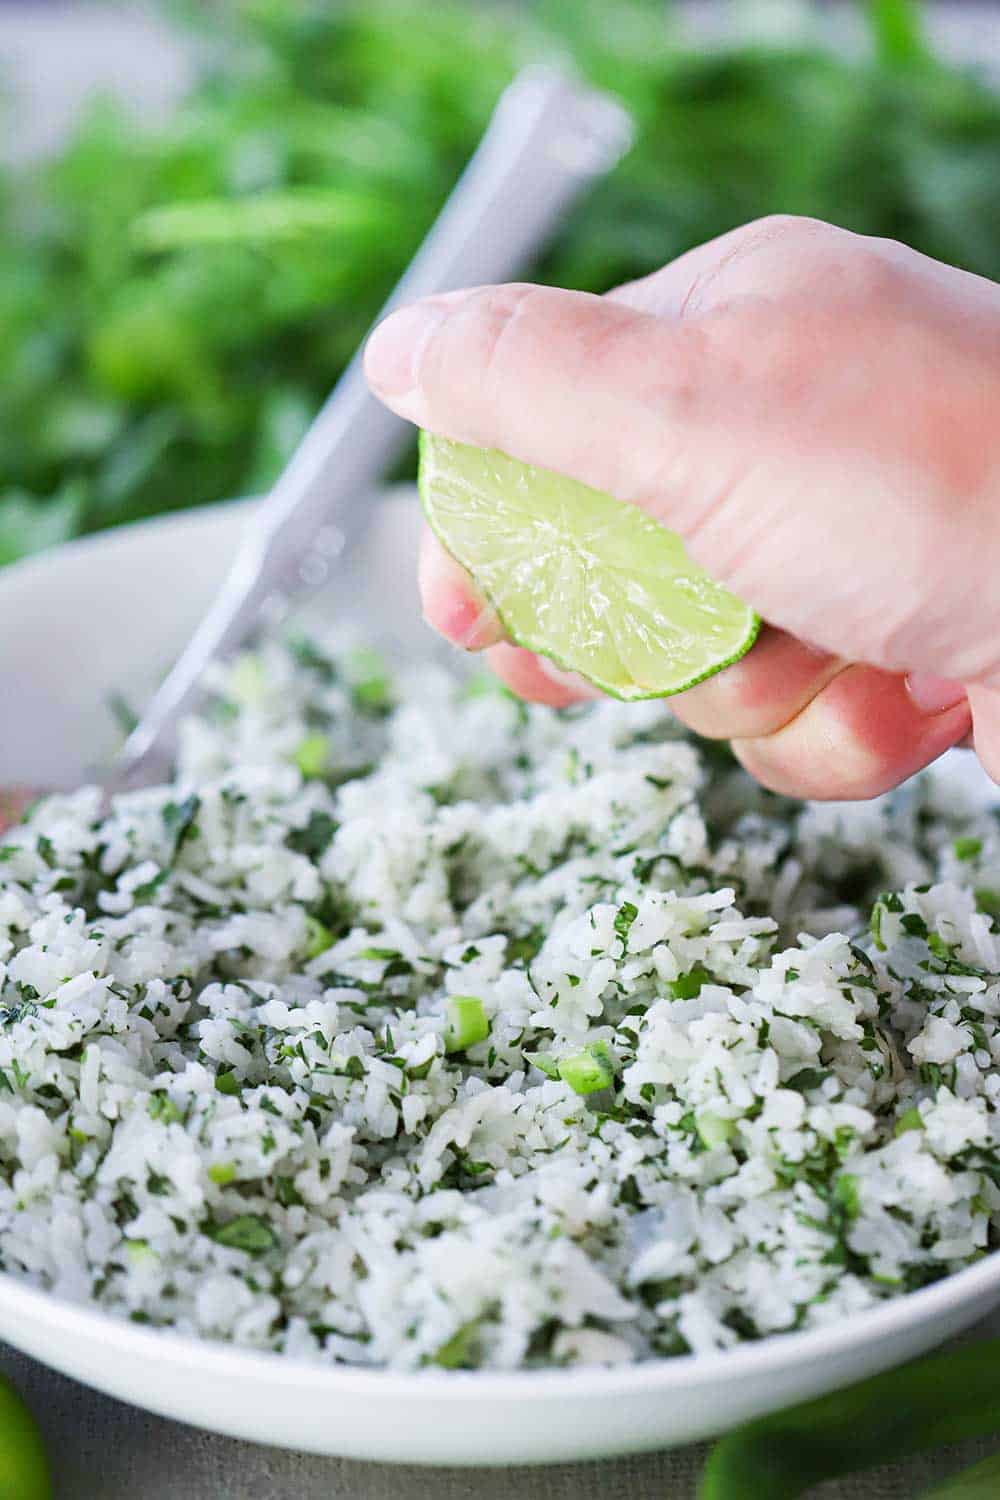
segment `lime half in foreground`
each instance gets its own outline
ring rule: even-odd
[[[760,629],[757,615],[688,559],[680,538],[636,508],[566,477],[516,461],[499,452],[456,443],[425,431],[421,433],[420,492],[428,520],[443,545],[473,576],[496,609],[511,640],[585,677],[609,694],[627,700],[680,693],[745,655]]]

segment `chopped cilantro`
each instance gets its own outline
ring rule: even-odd
[[[533,960],[542,947],[545,940],[545,930],[538,925],[526,934],[514,937],[508,938],[506,954],[507,963],[511,966],[518,964],[528,964]]]
[[[819,1088],[826,1079],[831,1076],[831,1070],[808,1067],[805,1067],[795,1073],[783,1086],[788,1089],[804,1093]]]
[[[537,1068],[549,1079],[554,1079],[560,1076],[560,1067],[558,1061],[550,1054],[544,1052],[524,1053],[525,1061]]]
[[[897,1119],[894,1129],[894,1137],[899,1137],[909,1132],[924,1129],[923,1118],[918,1108],[912,1107],[903,1112]]]
[[[430,1362],[445,1369],[470,1369],[475,1367],[479,1338],[479,1320],[472,1320],[462,1325],[450,1338],[440,1345],[431,1358]]]
[[[633,902],[625,901],[618,909],[614,921],[614,931],[622,943],[623,950],[627,950],[628,940],[630,931],[638,915],[638,908]]]
[[[133,902],[137,905],[149,902],[156,894],[168,877],[169,873],[166,869],[160,869],[154,877],[135,888],[132,894]]]
[[[860,1211],[859,1180],[855,1174],[841,1173],[836,1179],[833,1189],[833,1199],[842,1209],[848,1220],[856,1219]]]
[[[313,673],[325,685],[331,685],[339,679],[337,669],[331,658],[325,654],[311,638],[303,635],[290,638],[287,643],[289,651],[300,666]]]
[[[182,1121],[184,1116],[182,1111],[165,1090],[155,1090],[149,1096],[147,1103],[147,1111],[150,1118],[158,1121],[165,1125]],[[219,1087],[218,1080],[216,1086]]]
[[[700,994],[703,984],[711,981],[712,976],[700,963],[696,963],[691,970],[678,975],[677,979],[668,983],[668,988],[673,999],[678,1000],[686,1000],[695,998]]]
[[[162,813],[162,819],[166,830],[173,840],[172,859],[176,860],[185,844],[197,836],[196,819],[200,810],[201,798],[193,793],[178,803],[170,801],[165,804]]]
[[[209,1223],[204,1230],[208,1237],[223,1246],[257,1256],[278,1247],[279,1241],[274,1229],[269,1223],[258,1215],[245,1214],[221,1224]]]
[[[277,1200],[283,1207],[302,1206],[304,1202],[295,1185],[293,1178],[289,1176],[276,1176],[275,1181],[275,1196]]]
[[[1000,891],[985,887],[977,887],[974,892],[977,909],[981,912],[992,917],[1000,917]]]
[[[107,699],[107,707],[121,732],[126,736],[130,735],[139,722],[139,716],[120,692],[112,692]]]
[[[314,810],[304,828],[294,830],[287,836],[286,843],[293,851],[315,859],[328,848],[337,830],[338,824],[329,814]]]

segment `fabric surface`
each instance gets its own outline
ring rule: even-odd
[[[0,1344],[0,1370],[16,1384],[42,1427],[53,1468],[56,1500],[280,1500],[664,1500],[694,1500],[707,1448],[700,1446],[609,1461],[547,1467],[477,1470],[413,1468],[320,1457],[273,1449],[212,1434],[159,1418],[87,1389]],[[943,1451],[910,1463],[827,1485],[813,1491],[814,1500],[913,1500],[929,1485],[996,1448],[996,1440]],[[747,1496],[745,1500],[766,1500],[766,1496]]]

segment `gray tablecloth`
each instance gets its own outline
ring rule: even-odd
[[[489,1470],[419,1469],[324,1458],[273,1449],[210,1434],[150,1415],[95,1393],[0,1344],[0,1369],[16,1383],[43,1429],[53,1464],[56,1500],[502,1500],[667,1500],[693,1500],[706,1449],[699,1447],[598,1463]],[[997,1446],[996,1441],[945,1451],[909,1464],[830,1484],[814,1491],[817,1500],[909,1500],[962,1463],[972,1462]],[[745,1500],[768,1500],[762,1494]]]

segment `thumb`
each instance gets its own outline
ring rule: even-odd
[[[711,379],[705,336],[695,325],[653,315],[594,295],[514,283],[429,298],[390,315],[371,335],[365,353],[365,372],[374,393],[403,417],[459,441],[500,449],[526,462],[563,473],[655,513],[683,534],[697,518],[687,514],[700,496],[718,492],[717,477],[703,472],[712,444],[697,443],[699,474],[687,475],[682,454],[709,416]]]
[[[502,450],[519,460],[569,476],[644,509],[682,537],[693,559],[776,626],[837,656],[892,672],[917,670],[973,682],[997,670],[993,580],[996,551],[990,507],[957,502],[932,465],[913,462],[909,436],[923,409],[927,366],[912,357],[910,336],[888,336],[881,323],[811,304],[773,302],[751,291],[695,317],[657,316],[614,299],[518,283],[432,297],[389,316],[371,335],[364,364],[373,391],[400,415],[458,441]],[[938,362],[940,391],[969,388],[968,360],[944,341]],[[981,430],[946,403],[953,448],[961,432]],[[922,332],[921,348],[939,346]]]

